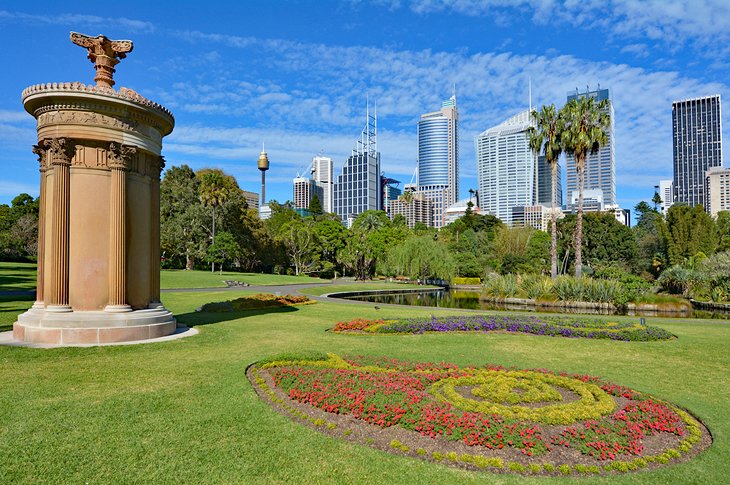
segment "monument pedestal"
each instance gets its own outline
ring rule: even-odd
[[[117,313],[110,313],[106,311],[76,311],[61,313],[32,309],[20,315],[13,328],[13,336],[16,340],[37,344],[71,345],[86,344],[102,344],[118,342],[145,340],[160,337],[174,333],[176,328],[176,322],[171,312],[163,307]]]
[[[150,339],[174,333],[176,328],[175,318],[160,304],[160,246],[159,222],[160,174],[165,162],[161,156],[162,140],[174,128],[174,118],[167,109],[126,88],[113,90],[113,66],[132,49],[131,41],[112,41],[102,36],[94,38],[72,33],[72,41],[89,49],[89,58],[97,64],[97,86],[89,86],[79,83],[54,83],[28,87],[22,94],[24,108],[37,119],[38,143],[33,150],[40,164],[40,193],[37,300],[29,311],[19,316],[13,330],[15,340],[43,344],[93,344]],[[99,63],[109,69],[99,71]]]

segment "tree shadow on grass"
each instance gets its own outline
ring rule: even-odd
[[[197,312],[191,312],[175,315],[177,321],[190,327],[195,327],[239,319],[274,313],[288,313],[297,311],[298,308],[291,306],[273,306],[271,307],[247,310],[220,312],[207,312],[203,311]]]
[[[35,270],[31,271],[13,271],[3,270],[0,276],[0,291],[26,290],[33,289],[36,283],[36,274]]]
[[[31,305],[35,298],[29,295],[24,296],[0,296],[0,332],[12,330],[13,323],[16,321],[17,315],[26,311]]]

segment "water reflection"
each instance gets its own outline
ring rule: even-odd
[[[650,316],[678,318],[730,319],[730,312],[716,311],[692,310],[685,313],[654,311],[650,310],[620,310],[580,308],[551,308],[483,301],[479,299],[480,293],[475,291],[455,290],[426,290],[419,292],[400,292],[371,294],[343,295],[343,298],[378,303],[409,305],[480,310],[499,310],[532,311],[544,313],[562,313],[612,315]]]

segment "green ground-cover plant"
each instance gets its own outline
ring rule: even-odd
[[[215,302],[207,303],[201,307],[201,311],[208,312],[230,312],[268,308],[273,308],[316,303],[303,295],[279,295],[263,293],[260,293],[249,296],[245,296],[234,299],[221,302]]]
[[[589,277],[585,276],[578,278],[568,275],[561,275],[554,279],[538,274],[501,275],[493,274],[486,278],[483,284],[483,291],[486,296],[494,298],[505,298],[512,297],[532,299],[538,301],[592,302],[597,303],[611,303],[622,308],[629,303],[639,302],[651,294],[651,285],[641,278],[622,271],[614,270],[602,270],[595,273],[597,277]]]
[[[0,483],[85,482],[91,477],[98,482],[219,483],[347,482],[371,484],[374,476],[382,483],[480,483],[497,480],[506,484],[556,481],[534,477],[488,474],[494,467],[484,466],[485,473],[470,473],[436,464],[389,454],[326,437],[280,416],[261,401],[242,374],[246,365],[272,355],[304,348],[323,353],[386,355],[409,361],[448,361],[463,366],[490,362],[508,367],[542,368],[595,375],[680,403],[705,422],[717,437],[713,446],[687,463],[636,474],[601,477],[601,483],[722,483],[730,473],[730,440],[730,402],[722,392],[730,387],[729,325],[712,320],[647,318],[648,324],[659,326],[679,337],[675,341],[631,343],[603,340],[527,337],[503,333],[479,334],[422,334],[393,339],[367,335],[355,338],[324,331],[339,320],[382,318],[382,311],[367,305],[325,302],[299,307],[294,312],[254,311],[229,319],[194,310],[205,303],[221,299],[218,291],[196,293],[166,292],[161,297],[181,323],[198,327],[199,336],[154,344],[92,348],[40,349],[0,347]],[[457,311],[406,307],[397,309],[400,318],[454,315]],[[620,322],[634,322],[635,318],[611,317]],[[581,483],[594,483],[591,478],[583,478]]]

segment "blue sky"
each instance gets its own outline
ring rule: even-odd
[[[292,198],[291,180],[319,151],[333,158],[338,171],[365,123],[366,98],[377,102],[379,139],[383,168],[386,175],[409,183],[416,164],[416,123],[421,113],[437,110],[456,85],[460,115],[462,196],[477,186],[473,136],[528,107],[528,77],[532,79],[533,104],[564,104],[567,91],[598,86],[611,88],[615,113],[617,196],[622,207],[632,207],[640,200],[650,200],[658,180],[672,177],[671,101],[719,93],[725,100],[730,70],[730,3],[726,0],[619,0],[490,0],[269,1],[211,2],[96,2],[90,9],[79,2],[4,2],[0,9],[0,63],[6,71],[0,78],[0,201],[5,204],[21,191],[37,195],[39,174],[31,146],[36,140],[34,119],[23,110],[19,95],[25,87],[36,83],[78,81],[93,84],[93,68],[82,49],[68,41],[69,30],[135,41],[134,50],[117,68],[115,87],[126,86],[174,111],[177,126],[163,145],[168,165],[217,166],[234,175],[243,189],[258,191],[261,178],[255,164],[263,140],[272,165],[267,177],[267,197],[283,201]],[[729,125],[726,116],[723,122],[725,140]]]

